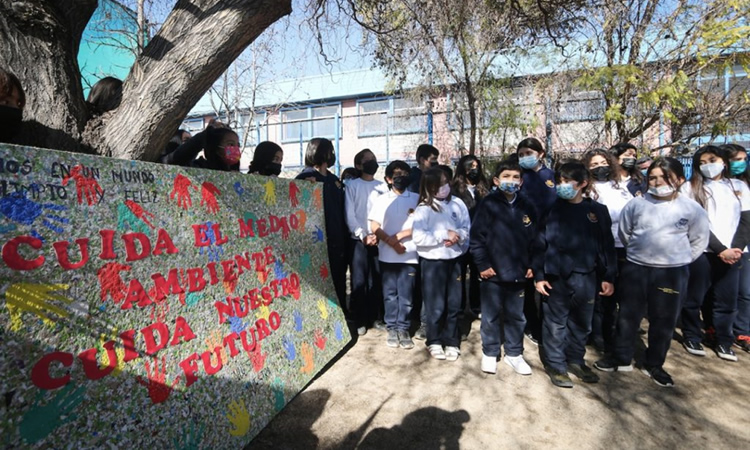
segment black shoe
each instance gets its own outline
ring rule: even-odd
[[[373,328],[377,329],[375,330],[383,331],[387,330],[387,325],[381,320],[376,320],[373,325]]]
[[[407,330],[399,330],[397,333],[399,346],[404,349],[411,349],[415,346]]]
[[[598,383],[600,377],[594,373],[585,363],[581,365],[573,363],[574,364],[568,364],[568,372],[574,375],[582,381],[589,384]]]
[[[550,367],[545,368],[545,369],[551,381],[555,386],[563,388],[571,388],[574,386],[572,381],[566,372],[560,372]]]
[[[654,367],[650,368],[644,367],[641,371],[648,376],[658,385],[662,387],[673,387],[674,383],[670,375],[661,367]]]
[[[691,354],[697,356],[705,356],[706,354],[705,350],[701,343],[687,340],[684,340],[682,344],[686,351]]]
[[[632,364],[625,364],[621,363],[613,358],[609,357],[606,357],[597,361],[592,365],[597,369],[606,372],[631,372],[633,368]]]
[[[734,343],[734,346],[746,352],[750,352],[750,336],[745,335],[742,335],[738,336]]]
[[[721,359],[734,362],[738,361],[738,358],[733,350],[729,346],[718,344],[715,349],[717,354]]]
[[[422,323],[419,328],[415,333],[414,335],[414,339],[421,340],[426,340],[426,324]]]
[[[387,346],[393,348],[397,348],[399,345],[399,341],[397,333],[398,332],[394,329],[389,329],[391,330],[387,330],[387,337],[386,342]]]
[[[537,346],[539,345],[539,340],[531,333],[524,333],[525,337],[533,344]]]

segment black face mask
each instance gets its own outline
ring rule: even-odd
[[[621,162],[622,167],[628,170],[632,169],[634,168],[636,163],[636,159],[631,157],[625,157],[627,158],[623,158],[622,163]]]
[[[281,173],[282,165],[279,163],[275,163],[271,162],[273,163],[268,163],[264,168],[259,171],[260,174],[266,176],[277,176]]]
[[[368,175],[374,175],[377,171],[379,166],[376,160],[369,160],[362,164],[363,167],[362,172]]]
[[[607,166],[602,166],[592,169],[591,172],[592,174],[597,181],[605,181],[609,178],[610,172],[611,172],[609,167]]]
[[[437,161],[428,161],[429,165],[429,167],[437,167],[439,166],[439,162]]]
[[[400,192],[404,192],[408,187],[410,183],[410,180],[408,176],[397,176],[392,179],[392,184],[393,188]]]
[[[474,168],[469,170],[466,175],[466,178],[474,184],[478,182],[480,177],[480,174],[478,169]]]
[[[8,143],[17,135],[21,128],[22,116],[22,109],[0,105],[0,142]]]

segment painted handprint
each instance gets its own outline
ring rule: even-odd
[[[6,304],[11,320],[11,331],[19,331],[22,327],[22,313],[27,312],[35,315],[49,325],[53,324],[56,319],[70,316],[68,311],[52,303],[55,300],[69,305],[73,300],[54,292],[70,288],[64,284],[41,284],[20,282],[11,284],[5,293]]]
[[[299,332],[302,331],[303,327],[303,317],[301,313],[299,311],[295,310],[293,314],[295,325],[295,330]]]
[[[289,361],[295,360],[296,356],[296,350],[293,339],[290,335],[286,335],[283,340],[283,346],[286,352],[286,356]]]
[[[339,307],[339,305],[336,300],[335,300],[332,298],[328,298],[327,301],[328,307],[335,310],[335,309]]]
[[[201,423],[196,431],[195,426],[195,422],[190,420],[190,427],[184,435],[184,441],[182,441],[178,438],[174,438],[173,442],[175,450],[199,450],[201,447],[200,443],[205,427]]]
[[[131,270],[131,266],[125,265],[115,262],[111,262],[106,264],[97,271],[97,276],[100,286],[100,297],[101,301],[106,301],[108,296],[112,298],[115,305],[123,300],[127,291],[127,287],[119,272]]]
[[[265,284],[268,279],[269,274],[270,276],[271,269],[269,268],[264,267],[260,269],[262,270],[256,270],[256,275],[258,280],[260,284]]]
[[[334,328],[335,336],[336,340],[341,341],[343,338],[343,328],[341,322],[337,321],[336,320]]]
[[[274,205],[276,204],[275,184],[271,178],[264,184],[264,201],[267,206]]]
[[[284,267],[283,263],[280,259],[276,259],[274,263],[274,275],[275,279],[279,280],[287,277],[288,273],[284,271]]]
[[[177,196],[177,206],[182,208],[185,210],[189,209],[192,205],[192,201],[190,193],[190,189],[197,190],[190,179],[181,174],[177,174],[173,183],[173,189],[170,194],[170,199],[175,199]]]
[[[284,387],[285,383],[280,377],[276,377],[271,385],[274,396],[274,407],[277,412],[281,410],[285,405]]]
[[[313,199],[314,207],[319,210],[323,208],[322,194],[322,190],[321,187],[315,187],[313,195]]]
[[[230,324],[230,330],[235,333],[239,334],[247,328],[247,325],[239,318],[234,316],[229,318],[228,320]]]
[[[265,361],[268,355],[267,353],[263,353],[261,349],[260,343],[258,343],[254,351],[250,355],[251,362],[253,366],[253,369],[256,373],[261,371],[263,369]]]
[[[315,227],[315,231],[312,231],[312,238],[314,243],[320,243],[324,242],[324,233],[322,229],[316,225]]]
[[[217,244],[217,239],[216,234],[214,230],[212,222],[209,221],[204,223],[206,227],[205,232],[206,239],[209,243],[209,246],[200,247],[199,252],[202,255],[207,254],[209,261],[219,261],[222,254],[224,253],[223,244]]]
[[[240,181],[236,181],[233,186],[234,190],[240,199],[242,199],[244,195],[245,191]]]
[[[314,344],[321,350],[325,350],[325,346],[327,341],[327,338],[323,336],[322,332],[320,329],[316,329],[318,330],[315,330],[314,339]]]
[[[83,174],[83,166],[77,165],[71,169],[70,174],[62,179],[62,186],[66,186],[72,178],[76,184],[77,198],[79,206],[83,201],[82,197],[85,195],[86,201],[89,206],[99,202],[99,198],[103,198],[104,191],[93,177],[88,177]]]
[[[187,293],[186,297],[184,301],[184,304],[189,307],[195,306],[203,298],[203,294],[196,292],[190,292],[192,293]]]
[[[142,220],[135,215],[132,210],[124,203],[117,204],[117,226],[118,230],[123,231],[130,230],[136,232],[149,233],[149,226]]]
[[[313,349],[305,342],[303,342],[301,352],[304,363],[301,369],[302,373],[312,373],[314,366]]]
[[[326,321],[328,317],[328,311],[326,301],[320,298],[317,302],[317,306],[319,310],[321,318]]]
[[[145,381],[141,376],[137,376],[137,381],[148,389],[148,395],[154,405],[166,401],[177,383],[180,381],[181,376],[176,377],[171,386],[165,385],[166,375],[166,358],[162,356],[160,369],[157,356],[153,358],[153,372],[151,369],[151,365],[149,361],[145,361],[145,365],[146,373],[149,381]]]
[[[310,206],[311,198],[311,192],[313,192],[309,189],[305,189],[302,193],[302,203],[305,207],[309,207]]]
[[[0,212],[9,219],[23,225],[31,225],[40,217],[42,217],[41,224],[47,228],[57,233],[61,233],[65,230],[58,224],[68,224],[69,220],[49,212],[54,211],[66,211],[67,207],[50,203],[40,204],[27,198],[27,191],[12,192],[0,199]]]
[[[202,206],[205,204],[207,212],[211,214],[217,213],[220,209],[217,201],[216,196],[222,194],[219,190],[215,185],[207,181],[202,184],[201,188],[201,192],[202,198],[200,205]]]
[[[244,212],[243,217],[244,221],[253,224],[253,230],[252,234],[248,237],[253,240],[256,236],[256,232],[257,230],[254,224],[257,223],[258,218],[256,214],[252,212]]]
[[[255,314],[257,319],[261,319],[268,320],[270,316],[270,308],[266,305],[261,305],[257,310]]]
[[[329,274],[328,266],[324,263],[322,263],[320,267],[320,275],[321,279],[326,280]]]
[[[297,215],[299,223],[298,228],[300,230],[304,230],[305,228],[307,216],[305,211],[303,210],[298,210],[295,214]]]
[[[207,347],[208,353],[215,353],[218,349],[218,358],[223,361],[225,360],[223,355],[224,349],[223,338],[221,330],[215,328],[204,341]]]
[[[226,416],[233,428],[228,432],[233,436],[245,436],[250,429],[251,424],[250,419],[250,415],[244,401],[233,400],[228,406],[230,411],[226,413]]]
[[[289,198],[291,206],[291,207],[296,208],[299,204],[299,199],[298,197],[300,193],[300,189],[299,188],[294,182],[290,182],[289,187]]]
[[[148,217],[154,218],[154,216],[152,213],[146,210],[139,204],[131,200],[125,200],[125,204],[132,213],[136,217],[146,223],[149,227],[153,229],[154,225],[149,221]]]
[[[60,390],[46,405],[40,405],[44,392],[39,392],[33,406],[27,411],[21,420],[19,427],[20,436],[28,443],[32,445],[44,439],[59,426],[77,419],[77,415],[73,411],[84,401],[85,387],[74,388],[74,383],[70,383]]]

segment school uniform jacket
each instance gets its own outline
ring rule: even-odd
[[[489,279],[490,281],[505,282],[524,282],[527,270],[531,265],[532,245],[537,234],[538,220],[536,210],[529,201],[518,194],[510,203],[502,192],[496,191],[486,196],[479,204],[470,231],[470,250],[478,270],[482,271],[493,268],[497,275]]]

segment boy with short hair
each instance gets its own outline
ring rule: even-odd
[[[411,312],[413,304],[412,298],[417,278],[418,262],[416,247],[411,239],[412,214],[418,203],[418,195],[408,191],[410,168],[404,161],[392,161],[386,168],[385,175],[386,182],[391,186],[391,190],[374,200],[369,216],[371,230],[378,238],[379,257],[382,278],[387,338],[386,342],[389,347],[411,349],[414,345],[409,334]]]
[[[497,189],[485,197],[479,205],[470,232],[470,251],[473,256],[482,281],[480,285],[481,299],[481,324],[482,352],[481,371],[492,374],[496,373],[497,358],[500,354],[501,343],[504,339],[505,355],[504,361],[518,374],[531,375],[531,369],[523,357],[523,340],[526,321],[524,314],[524,291],[527,279],[531,277],[531,250],[537,231],[537,211],[526,198],[518,194],[523,183],[521,168],[517,163],[506,159],[497,165],[492,182]]]

